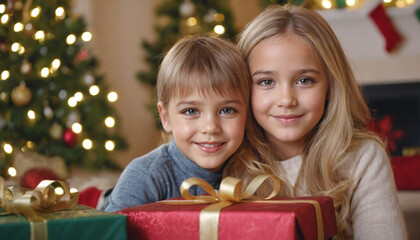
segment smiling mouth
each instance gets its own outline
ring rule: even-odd
[[[224,144],[225,144],[224,142],[212,143],[202,143],[196,142],[198,143],[195,143],[199,148],[205,152],[210,153],[216,152],[221,149]]]
[[[299,120],[302,116],[303,115],[281,115],[277,116],[272,116],[278,121],[284,123],[293,123]]]

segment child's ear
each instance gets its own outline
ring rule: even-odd
[[[172,130],[169,117],[168,111],[165,107],[161,101],[160,100],[157,104],[157,106],[162,125],[164,129],[167,133],[171,133],[172,131]]]

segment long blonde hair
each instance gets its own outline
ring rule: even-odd
[[[246,61],[256,45],[264,39],[287,33],[291,31],[305,41],[316,53],[323,64],[328,77],[328,101],[323,117],[307,141],[302,157],[302,165],[296,185],[306,183],[307,189],[311,195],[327,195],[333,198],[337,215],[339,234],[343,233],[345,220],[349,212],[349,200],[346,193],[352,181],[343,169],[348,162],[355,160],[349,157],[349,153],[367,139],[374,139],[381,143],[379,138],[368,130],[368,125],[371,118],[370,112],[358,85],[350,65],[340,44],[332,29],[323,17],[315,11],[301,6],[289,5],[282,6],[274,4],[266,9],[246,26],[239,36],[238,41],[238,46]],[[280,176],[284,176],[284,171],[276,161],[281,159],[269,145],[262,128],[256,125],[255,119],[253,119],[255,130],[253,137],[260,137],[260,140],[253,144],[259,154],[260,160],[269,170]],[[304,195],[305,193],[294,190],[290,195]]]

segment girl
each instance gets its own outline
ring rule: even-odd
[[[252,143],[261,161],[259,167],[251,166],[245,161],[232,162],[233,167],[227,170],[229,175],[240,176],[246,171],[248,179],[262,171],[276,174],[289,182],[288,194],[292,196],[327,195],[334,199],[338,225],[338,238],[351,239],[406,239],[405,227],[398,201],[393,177],[388,156],[383,145],[378,137],[368,130],[370,114],[346,57],[334,33],[325,20],[315,11],[298,6],[288,5],[269,7],[246,26],[238,38],[238,45],[247,62],[251,76],[251,106],[257,125],[247,130],[250,140],[255,136],[262,140]]]

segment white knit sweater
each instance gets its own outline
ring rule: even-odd
[[[345,231],[346,239],[375,240],[379,239],[384,240],[388,239],[393,240],[407,239],[404,220],[397,196],[395,183],[389,159],[383,148],[376,141],[370,140],[364,143],[354,154],[353,161],[349,165],[348,171],[353,178],[353,182],[348,192],[348,197],[351,199],[350,204],[350,212],[345,225]],[[302,160],[300,156],[299,156],[280,162],[285,169],[287,173],[286,179],[294,186],[295,186]],[[302,184],[303,188],[307,188],[305,184]]]

